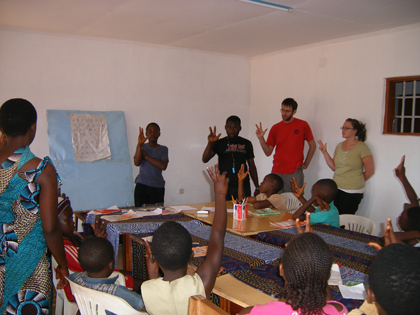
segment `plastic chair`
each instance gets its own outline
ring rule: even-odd
[[[292,213],[294,213],[302,204],[296,197],[292,192],[286,192],[281,194],[286,200],[286,202],[287,212]]]
[[[55,315],[76,315],[76,314],[78,310],[77,304],[74,302],[70,302],[67,298],[65,293],[64,290],[57,290],[56,287],[59,280],[60,279],[56,279],[56,274],[55,269],[58,265],[58,264],[53,256],[52,259],[52,278],[54,287],[56,292],[55,311]],[[74,273],[70,271],[69,271],[69,273]]]
[[[113,295],[106,293],[83,287],[73,282],[68,279],[72,292],[75,297],[81,315],[106,315],[105,309],[116,314],[132,315],[147,314],[147,313],[138,311],[134,309],[123,299]]]
[[[189,307],[188,314],[191,315],[216,315],[220,314],[224,315],[228,315],[230,314],[226,312],[208,300],[204,297],[200,295],[194,295],[196,296],[191,296],[189,300]]]
[[[375,235],[376,231],[376,223],[372,219],[365,217],[357,215],[345,214],[339,215],[340,219],[340,226],[345,226],[345,229],[362,233],[373,235]]]

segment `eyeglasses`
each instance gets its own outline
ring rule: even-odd
[[[340,127],[341,130],[354,130],[354,128],[344,127]]]

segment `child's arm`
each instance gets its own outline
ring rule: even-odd
[[[216,126],[214,126],[214,132],[211,127],[209,127],[210,131],[210,133],[208,137],[208,142],[206,147],[203,153],[202,159],[203,163],[207,163],[215,154],[212,149],[213,147],[214,142],[216,142],[219,138],[221,135],[221,133],[220,132],[217,136],[216,133]]]
[[[414,230],[413,231],[403,232],[394,232],[394,233],[396,240],[404,243],[408,245],[413,246],[420,242],[420,231]]]
[[[143,128],[139,127],[139,131],[138,142],[136,149],[136,152],[134,158],[134,165],[138,167],[143,159],[143,151],[142,146],[146,141],[149,137],[145,137],[144,135]]]
[[[145,255],[146,265],[148,280],[155,279],[159,278],[159,267],[152,253],[149,242],[146,240],[144,241],[145,251]]]
[[[250,176],[254,184],[255,188],[254,196],[255,195],[259,194],[259,184],[258,175],[255,163],[253,158],[247,160],[248,163]]]
[[[153,158],[147,155],[146,152],[143,151],[143,159],[147,161],[154,166],[162,170],[166,170],[168,163],[168,159],[164,159],[160,160]]]
[[[214,285],[221,263],[223,253],[225,232],[226,232],[227,218],[227,214],[225,197],[227,192],[229,179],[226,177],[226,173],[220,174],[217,163],[215,165],[215,173],[214,175],[208,166],[207,170],[214,183],[215,199],[215,211],[210,239],[208,245],[207,255],[203,263],[198,267],[197,271],[203,282],[207,298],[209,297]]]
[[[248,196],[245,195],[244,190],[243,182],[247,175],[248,175],[249,171],[245,172],[244,169],[244,164],[241,164],[241,167],[239,171],[238,172],[238,198],[240,202],[242,200],[248,197],[247,202],[254,204],[256,201],[256,197]],[[254,207],[255,209],[255,204]]]
[[[331,158],[331,157],[327,151],[327,143],[324,144],[321,140],[318,141],[319,147],[319,149],[323,154],[327,164],[331,169],[331,170],[335,171],[335,164],[333,158]]]
[[[300,189],[296,182],[295,178],[293,177],[291,181],[291,186],[293,194],[297,197],[299,201],[303,204],[307,201],[304,197],[303,195],[304,189],[306,185],[306,183],[305,182],[301,188]]]
[[[298,219],[300,220],[304,220],[306,219],[305,215],[306,211],[310,212],[314,212],[315,210],[315,209],[312,205],[317,199],[318,196],[313,196],[313,197],[304,203],[303,204],[294,214],[293,212],[293,218],[294,220]]]
[[[419,203],[417,195],[413,188],[409,182],[405,174],[405,169],[404,165],[405,161],[405,155],[404,155],[401,162],[395,169],[395,173],[397,177],[401,182],[402,183],[406,193],[411,205],[415,206],[419,206]]]

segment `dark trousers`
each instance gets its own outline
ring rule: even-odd
[[[144,205],[145,204],[155,204],[159,203],[163,204],[164,202],[165,187],[162,188],[152,187],[142,184],[136,183],[134,194],[135,204],[136,207],[140,207]]]
[[[227,192],[226,196],[226,200],[232,200],[232,195],[234,199],[237,199],[238,197],[238,184],[237,182],[235,183],[229,183]],[[250,182],[248,181],[244,181],[244,191],[245,197],[253,196],[251,194]]]
[[[339,214],[355,214],[358,209],[358,207],[363,197],[363,193],[348,193],[338,189],[337,195],[336,196],[334,200],[334,204],[337,208],[339,212]]]

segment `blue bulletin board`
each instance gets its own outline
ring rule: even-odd
[[[69,197],[74,211],[78,211],[107,208],[114,205],[121,207],[134,205],[134,188],[131,161],[129,154],[124,111],[109,111],[105,112],[91,111],[47,110],[50,156],[63,184],[61,191]],[[75,160],[71,134],[70,119],[71,114],[105,115],[107,125],[111,158],[90,162],[79,162]]]

